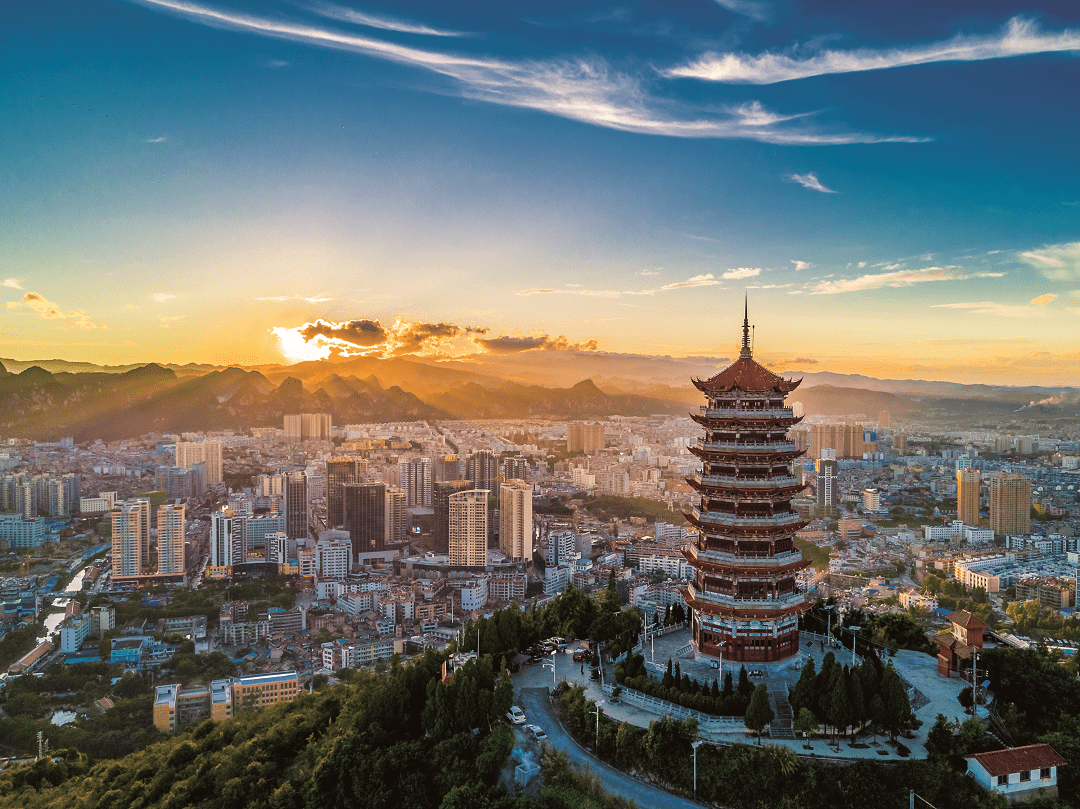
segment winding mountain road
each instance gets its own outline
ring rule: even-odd
[[[546,688],[522,688],[519,693],[518,703],[525,713],[528,722],[542,726],[548,737],[548,743],[558,750],[566,752],[571,763],[582,769],[587,766],[598,776],[603,787],[609,794],[631,801],[643,809],[701,809],[702,805],[679,797],[632,777],[601,761],[576,742],[563,727],[551,706]]]

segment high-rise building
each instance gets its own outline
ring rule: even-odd
[[[838,462],[833,458],[820,458],[815,461],[816,483],[816,496],[819,515],[830,513],[836,509],[840,502],[839,481],[839,469]],[[823,450],[831,455],[831,450]]]
[[[158,572],[162,574],[181,575],[185,574],[185,509],[183,504],[165,504],[158,507],[157,516],[158,540],[157,544],[158,564]]]
[[[211,485],[222,482],[222,446],[220,441],[211,440],[200,442],[176,442],[176,465],[182,469],[190,469],[195,463],[204,463],[206,470],[206,484]]]
[[[1020,474],[1002,474],[994,475],[990,480],[990,528],[997,536],[1024,535],[1030,533],[1031,485],[1029,479]]]
[[[462,477],[460,460],[456,454],[449,454],[435,458],[433,463],[434,475],[434,482],[458,480]]]
[[[338,529],[332,529],[321,533],[315,547],[316,570],[319,576],[332,579],[343,579],[349,574],[355,555],[352,541],[347,531]]]
[[[957,518],[966,525],[979,526],[979,514],[981,475],[979,471],[971,468],[962,468],[957,471]]]
[[[112,531],[112,567],[114,579],[120,577],[133,577],[143,575],[149,562],[150,530],[150,501],[142,499],[118,502],[111,513]]]
[[[893,454],[897,456],[907,456],[908,443],[906,434],[902,433],[895,433],[893,437]]]
[[[405,492],[407,508],[421,507],[426,508],[432,508],[433,479],[433,471],[431,459],[426,457],[416,457],[399,462],[399,474],[400,488]]]
[[[258,496],[264,497],[279,496],[283,495],[283,476],[279,474],[273,475],[262,474],[257,477],[255,491]]]
[[[810,457],[816,459],[824,457],[823,451],[827,449],[835,449],[835,457],[839,459],[861,459],[865,451],[864,432],[863,424],[813,424],[810,430]]]
[[[518,456],[512,456],[504,459],[502,465],[502,481],[508,481],[517,480],[524,481],[528,481],[529,475],[529,464],[526,458]]]
[[[303,414],[288,414],[284,415],[283,423],[285,439],[290,442],[309,441],[331,441],[332,421],[330,414],[322,413],[305,413]]]
[[[385,537],[386,485],[380,481],[366,483],[352,483],[343,485],[344,499],[344,529],[348,532],[352,544],[354,560],[359,554],[385,551]]]
[[[236,515],[232,510],[224,509],[210,513],[210,565],[216,567],[230,567],[243,562],[246,557],[246,551],[244,538],[246,517]]]
[[[683,597],[693,610],[693,643],[697,655],[734,661],[771,663],[792,658],[799,653],[799,615],[811,606],[796,586],[796,573],[808,565],[794,545],[794,533],[807,524],[791,506],[791,498],[803,488],[791,473],[790,463],[802,454],[785,434],[798,421],[784,400],[801,382],[784,379],[752,360],[748,318],[744,317],[742,345],[739,360],[710,379],[692,381],[708,397],[705,412],[691,417],[705,429],[705,436],[689,449],[703,461],[700,473],[687,481],[700,495],[699,505],[687,518],[700,531],[697,542],[683,551],[695,574]]]
[[[288,563],[292,555],[290,541],[287,535],[284,531],[268,533],[266,537],[267,547],[267,561],[274,564],[281,565]]]
[[[489,491],[474,489],[453,494],[449,498],[449,564],[461,566],[483,566],[487,564],[488,506],[487,501]]]
[[[501,484],[500,502],[499,541],[500,551],[510,560],[516,562],[529,562],[533,557],[532,487],[524,481],[512,479]]]
[[[591,455],[603,449],[605,444],[605,435],[603,423],[596,423],[573,422],[567,424],[567,451],[571,453],[580,452]]]
[[[472,482],[474,488],[493,490],[497,487],[499,476],[499,465],[497,456],[489,451],[479,451],[470,455],[466,460],[465,478]]]
[[[291,539],[307,539],[309,535],[307,476],[305,471],[291,471],[285,473],[283,486],[285,506],[286,532]]]
[[[449,480],[434,484],[433,490],[433,524],[432,547],[433,552],[439,554],[447,554],[449,550],[449,526],[450,522],[449,509],[449,499],[451,495],[474,488],[472,482],[468,480]]]
[[[405,492],[398,487],[389,487],[386,491],[385,529],[386,533],[386,545],[402,545],[408,540],[408,516]]]
[[[345,484],[360,482],[368,467],[367,459],[348,457],[337,457],[326,460],[326,483],[327,525],[329,529],[344,525],[343,488]]]

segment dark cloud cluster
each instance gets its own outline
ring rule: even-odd
[[[306,341],[310,341],[319,336],[332,340],[340,340],[357,346],[368,347],[376,346],[385,342],[387,333],[378,320],[362,319],[338,323],[325,321],[320,319],[300,327],[299,333]]]
[[[541,336],[501,336],[489,338],[478,338],[474,340],[488,352],[496,354],[507,354],[533,350],[568,351],[598,351],[598,345],[595,339],[577,343],[572,343],[563,335],[552,337],[545,334]]]
[[[488,337],[491,331],[488,327],[463,325],[445,322],[414,322],[398,317],[391,326],[383,326],[379,320],[366,318],[340,322],[319,319],[294,328],[279,327],[273,330],[285,342],[290,336],[324,353],[320,356],[343,356],[370,355],[387,357],[414,354],[438,354],[450,356],[472,353],[510,354],[533,350],[556,351],[597,351],[598,345],[596,339],[572,343],[565,335],[551,336],[547,334],[524,336],[501,335]]]

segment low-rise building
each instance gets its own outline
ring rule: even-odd
[[[1058,794],[1057,770],[1068,762],[1048,744],[1033,744],[1027,746],[974,754],[966,757],[967,772],[975,781],[988,790],[1004,795],[1011,802],[1027,801],[1037,797],[1057,798]]]

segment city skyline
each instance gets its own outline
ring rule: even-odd
[[[745,294],[762,335],[754,355],[780,372],[817,371],[1000,384],[1080,384],[1080,344],[1070,328],[1080,313],[1080,203],[1071,138],[1077,115],[1067,90],[1077,84],[1080,13],[1048,4],[956,11],[926,3],[824,11],[807,5],[728,0],[667,5],[545,5],[493,10],[475,6],[117,0],[92,4],[54,2],[0,9],[0,95],[10,111],[0,126],[0,145],[10,157],[0,188],[3,324],[0,355],[20,360],[58,358],[107,364],[154,361],[257,365],[344,354],[465,356],[560,350],[722,358],[734,356],[736,314]]]

